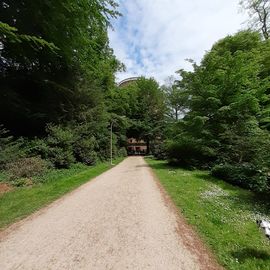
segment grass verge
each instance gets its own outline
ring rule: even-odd
[[[89,167],[82,165],[73,165],[70,169],[49,171],[43,178],[44,183],[31,187],[17,188],[9,192],[0,195],[0,229],[29,215],[39,209],[45,206],[86,182],[111,168],[108,162],[104,163],[100,163],[93,167]],[[114,165],[120,163],[124,158],[120,158],[114,161]]]
[[[208,172],[195,170],[191,171],[168,166],[166,162],[149,159],[146,160],[152,168],[167,192],[182,213],[199,234],[202,239],[215,254],[220,264],[227,269],[234,270],[270,270],[270,242],[257,227],[255,220],[258,218],[263,218],[270,219],[270,204],[269,197],[260,196],[248,191],[234,186],[210,176]]]

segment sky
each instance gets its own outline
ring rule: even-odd
[[[246,15],[239,11],[238,0],[118,0],[119,6],[119,11],[123,14],[119,19],[111,21],[114,29],[109,31],[110,45],[113,49],[115,54],[120,61],[126,65],[126,72],[117,73],[116,77],[118,82],[128,77],[139,76],[153,77],[161,83],[164,83],[169,76],[177,76],[176,71],[181,69],[192,70],[191,64],[185,59],[192,59],[199,63],[206,51],[209,51],[214,43],[226,36],[244,28],[247,19]]]

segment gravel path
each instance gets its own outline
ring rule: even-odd
[[[1,233],[0,238],[0,270],[28,269],[55,269],[59,270],[78,269],[99,270],[112,269],[118,270],[127,269],[179,270],[208,269],[217,269],[209,267],[204,267],[200,258],[185,245],[177,226],[178,219],[177,215],[168,205],[149,168],[141,157],[129,157],[120,164],[35,214]]]

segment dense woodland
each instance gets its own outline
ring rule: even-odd
[[[172,163],[190,168],[199,168],[211,170],[212,174],[234,184],[260,192],[267,192],[270,188],[270,48],[268,19],[269,4],[265,1],[257,1],[258,6],[252,6],[252,1],[242,1],[241,6],[250,13],[252,25],[250,29],[228,36],[214,44],[211,50],[207,52],[199,64],[192,61],[193,71],[178,70],[176,79],[171,79],[161,87],[155,79],[142,77],[135,83],[119,88],[115,81],[115,73],[124,69],[124,65],[117,60],[109,46],[108,33],[111,19],[121,15],[117,10],[117,4],[111,0],[16,1],[7,0],[1,1],[0,12],[0,81],[0,165],[2,170],[6,171],[10,181],[16,184],[16,179],[41,173],[48,168],[69,168],[72,164],[80,162],[89,165],[95,164],[99,160],[107,160],[110,155],[110,125],[113,125],[113,156],[126,156],[126,141],[128,137],[142,138],[148,143],[151,154],[158,158],[167,159]]]
[[[1,155],[0,160],[1,166],[15,162],[39,162],[41,158],[47,160],[53,166],[57,168],[68,168],[73,162],[81,162],[91,165],[99,159],[107,158],[109,150],[109,130],[110,114],[106,108],[105,97],[111,88],[115,87],[115,72],[122,69],[122,65],[115,57],[112,50],[109,46],[107,31],[110,26],[110,19],[119,15],[116,10],[117,6],[113,1],[94,0],[70,1],[11,1],[1,1],[1,68],[0,119],[1,125]],[[28,160],[24,157],[35,157],[36,160]]]
[[[269,135],[270,125],[270,109],[269,68],[270,44],[268,40],[263,40],[258,32],[242,31],[233,36],[229,36],[217,42],[210,51],[204,57],[200,65],[194,64],[194,72],[179,71],[181,78],[173,87],[179,91],[179,95],[186,99],[185,104],[186,113],[183,119],[172,124],[167,133],[168,139],[167,146],[168,156],[170,160],[186,166],[206,168],[212,169],[213,174],[226,180],[242,186],[260,191],[269,189],[270,139]]]

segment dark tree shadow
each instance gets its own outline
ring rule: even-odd
[[[149,166],[154,169],[161,170],[175,169],[179,169],[180,167],[176,165],[172,165],[168,163],[167,163],[159,162],[161,163],[150,164]]]
[[[239,262],[244,262],[249,259],[255,259],[253,258],[259,259],[265,261],[269,261],[270,263],[270,252],[264,251],[265,250],[260,250],[252,248],[245,248],[240,250],[231,252],[231,255],[235,258],[239,260]]]

